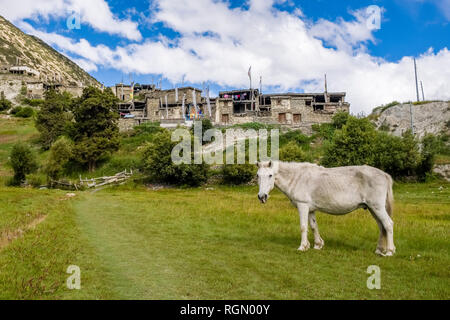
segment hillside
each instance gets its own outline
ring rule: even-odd
[[[66,57],[55,50],[38,38],[24,33],[0,15],[0,66],[4,65],[8,66],[16,64],[17,58],[20,58],[20,64],[30,67],[40,72],[42,78],[48,77],[49,79],[53,78],[55,74],[60,76],[62,81],[68,84],[81,86],[94,85],[100,85],[96,80],[76,64]]]
[[[420,137],[424,136],[426,133],[430,133],[438,135],[444,133],[450,134],[450,102],[431,102],[412,105],[412,110],[415,133]],[[391,106],[376,108],[370,116],[374,121],[378,129],[385,130],[395,135],[400,136],[402,133],[411,128],[411,120],[410,103],[404,103]]]

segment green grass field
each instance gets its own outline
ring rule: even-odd
[[[186,189],[169,189],[153,191],[140,187],[125,186],[93,193],[81,192],[69,200],[62,191],[35,190],[8,188],[0,188],[0,229],[2,233],[26,226],[36,217],[47,216],[44,221],[0,249],[0,298],[51,299],[102,299],[106,298],[147,299],[423,299],[450,299],[450,228],[450,185],[432,184],[404,184],[396,186],[395,236],[397,254],[390,258],[379,257],[374,254],[378,233],[376,223],[368,213],[362,210],[340,217],[318,214],[317,218],[325,246],[321,251],[313,250],[303,253],[297,251],[300,239],[297,212],[280,192],[275,192],[267,204],[262,206],[257,200],[255,187],[229,187]],[[66,289],[66,270],[69,265],[78,265],[81,269],[81,290]],[[366,286],[368,265],[378,265],[381,269],[381,290],[369,290]]]
[[[0,119],[0,299],[310,299],[450,299],[450,184],[441,181],[419,184],[395,184],[395,242],[398,253],[393,257],[385,258],[374,255],[378,234],[377,225],[368,212],[362,210],[340,217],[318,213],[317,218],[325,247],[320,251],[312,249],[305,253],[297,251],[300,241],[298,214],[287,198],[275,190],[268,203],[262,206],[257,199],[257,187],[233,187],[213,186],[199,188],[150,190],[143,186],[131,183],[93,193],[78,191],[73,199],[66,196],[67,191],[4,187],[4,181],[13,174],[6,165],[12,145],[18,140],[31,141],[37,137],[32,120],[14,119]],[[123,164],[133,163],[138,157],[132,152],[142,141],[131,138],[124,138],[124,145],[111,161],[101,166],[95,175],[118,171]],[[69,290],[66,285],[67,267],[75,264],[81,268],[81,290]],[[381,290],[369,290],[365,284],[369,275],[365,272],[370,264],[381,267]],[[34,146],[41,162],[47,157]]]

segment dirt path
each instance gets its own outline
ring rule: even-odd
[[[26,232],[32,230],[46,219],[47,215],[40,215],[24,227],[23,228],[19,228],[13,231],[9,231],[3,232],[0,236],[0,251],[8,245],[13,241],[17,239],[22,237]]]

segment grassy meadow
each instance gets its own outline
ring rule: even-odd
[[[257,199],[257,186],[228,187],[224,186],[206,186],[198,188],[171,188],[156,190],[132,183],[95,192],[76,192],[74,197],[67,196],[67,191],[4,187],[4,181],[12,174],[6,163],[12,144],[19,139],[30,141],[38,137],[31,120],[0,119],[0,205],[0,299],[450,299],[450,184],[442,181],[423,183],[395,183],[394,190],[396,202],[394,211],[396,255],[387,259],[374,254],[378,236],[378,227],[369,213],[363,209],[341,217],[317,213],[320,234],[326,243],[322,250],[297,251],[300,241],[298,214],[287,198],[275,189],[266,205],[262,205]],[[68,265],[78,265],[81,270],[81,290],[69,290],[66,286]],[[369,275],[366,271],[371,264],[381,268],[381,290],[369,290],[365,284]],[[125,146],[114,157],[135,161],[135,156]],[[98,169],[107,172],[117,169],[112,163]],[[129,145],[142,143],[127,137]],[[39,153],[40,158],[45,158],[45,153]]]

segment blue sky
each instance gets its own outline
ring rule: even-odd
[[[449,83],[450,55],[448,51],[450,35],[450,0],[395,0],[391,1],[281,0],[267,1],[257,0],[224,2],[217,0],[155,0],[151,1],[123,0],[55,0],[51,1],[37,0],[8,1],[0,0],[0,13],[25,31],[36,35],[77,62],[102,83],[112,85],[121,81],[130,82],[130,75],[136,82],[149,83],[162,77],[165,88],[179,85],[183,76],[187,84],[201,86],[205,80],[215,94],[220,90],[248,86],[247,69],[252,64],[253,83],[257,86],[262,75],[263,91],[321,91],[323,74],[327,72],[330,90],[347,91],[353,112],[369,112],[373,106],[395,100],[409,100],[415,97],[414,83],[411,83],[411,57],[417,57],[420,77],[425,86],[428,98],[448,99],[450,92]],[[368,29],[366,20],[370,18],[366,8],[375,5],[381,9],[381,29]],[[81,29],[67,28],[67,19],[73,12],[81,18]]]

